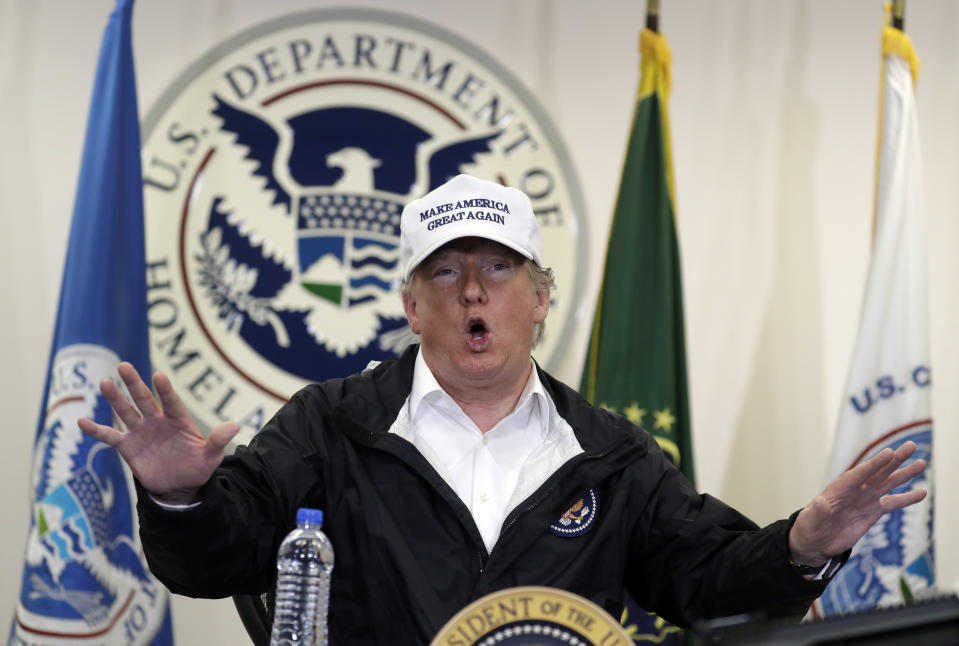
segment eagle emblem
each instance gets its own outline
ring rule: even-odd
[[[593,489],[589,489],[568,509],[562,515],[558,520],[550,525],[550,531],[558,536],[569,537],[580,535],[590,530],[595,523],[598,504],[598,493]]]
[[[563,514],[559,521],[560,524],[564,526],[568,526],[574,523],[580,524],[585,516],[589,513],[591,507],[585,506],[585,499],[580,499],[577,503]]]
[[[355,372],[369,361],[398,353],[415,338],[407,326],[398,288],[402,279],[399,263],[400,215],[405,204],[461,172],[502,133],[498,130],[451,139],[434,137],[417,125],[384,110],[344,106],[313,108],[277,120],[265,111],[238,107],[215,95],[212,112],[249,164],[250,176],[231,178],[231,182],[257,182],[268,196],[270,208],[260,209],[229,198],[229,182],[220,182],[223,193],[212,200],[207,226],[199,235],[194,280],[226,329],[234,331],[259,353],[292,374],[316,379],[316,366],[339,364],[342,368],[325,377]]]

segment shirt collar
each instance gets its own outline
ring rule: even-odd
[[[410,421],[415,420],[417,411],[424,399],[437,397],[437,401],[447,400],[454,405],[456,405],[451,396],[442,389],[423,357],[422,348],[415,358],[413,377],[408,403]],[[532,369],[522,392],[511,414],[525,405],[533,397],[535,405],[539,408],[540,418],[544,426],[542,430],[545,437],[550,427],[552,408],[550,399],[547,395],[540,379],[534,361],[530,358]]]

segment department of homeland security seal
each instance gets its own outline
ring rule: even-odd
[[[586,245],[582,236],[583,200],[560,138],[535,100],[499,63],[459,37],[413,18],[372,10],[334,9],[295,14],[258,26],[223,43],[188,69],[151,109],[144,126],[144,193],[148,263],[147,282],[153,367],[167,373],[200,425],[209,428],[229,418],[241,423],[240,442],[246,442],[276,408],[305,383],[359,372],[371,361],[398,354],[412,339],[399,296],[399,218],[403,205],[463,171],[521,189],[530,196],[543,233],[545,262],[556,272],[558,287],[551,304],[550,331],[535,354],[547,368],[564,343],[583,282]]]
[[[470,604],[450,619],[433,640],[430,646],[553,646],[627,646],[634,643],[627,632],[607,613],[595,603],[567,591],[547,587],[528,586],[506,589],[492,593]]]
[[[82,433],[75,422],[80,416],[94,418],[101,423],[111,423],[112,411],[97,387],[102,378],[120,379],[114,374],[119,358],[108,348],[79,343],[59,350],[52,363],[44,429],[35,448],[31,487],[33,518],[27,540],[21,590],[8,644],[88,643],[93,644],[136,644],[153,638],[167,615],[168,593],[142,563],[130,477],[116,451]]]

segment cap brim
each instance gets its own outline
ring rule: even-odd
[[[415,258],[411,259],[410,266],[406,273],[404,280],[408,281],[413,271],[432,253],[444,245],[450,242],[458,239],[471,237],[487,239],[498,243],[509,248],[539,265],[542,263],[534,256],[532,252],[511,240],[505,236],[501,236],[485,233],[471,232],[463,235],[454,235],[434,241],[428,246]]]

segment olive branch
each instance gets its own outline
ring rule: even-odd
[[[280,347],[288,347],[290,343],[288,334],[282,321],[270,305],[268,299],[255,297],[251,293],[258,279],[258,269],[236,261],[230,254],[230,247],[222,243],[222,230],[217,227],[199,235],[202,250],[193,257],[199,262],[198,283],[206,289],[206,293],[228,332],[236,333],[246,318],[261,326],[271,325]]]

